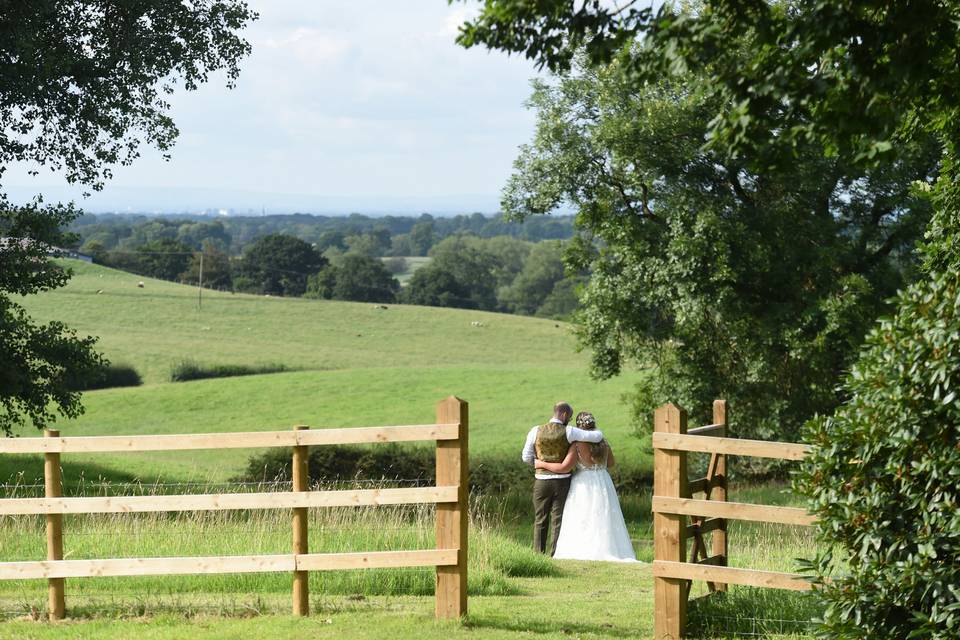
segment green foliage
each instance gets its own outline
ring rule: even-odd
[[[805,440],[815,445],[796,480],[796,488],[809,497],[812,510],[817,516],[820,539],[832,551],[817,558],[810,566],[819,578],[831,575],[836,558],[849,565],[849,574],[836,577],[817,591],[827,605],[823,618],[823,636],[843,639],[955,638],[960,631],[960,454],[960,292],[956,273],[937,275],[906,290],[899,296],[896,316],[882,321],[868,337],[865,349],[844,385],[851,399],[832,416],[812,420],[804,430]]]
[[[265,236],[248,247],[238,267],[238,275],[247,279],[257,293],[290,296],[302,296],[306,291],[308,277],[319,272],[327,264],[327,260],[316,251],[310,244],[291,236],[277,234]]]
[[[142,385],[142,379],[140,375],[132,365],[119,363],[109,363],[100,368],[91,378],[72,380],[67,384],[71,390],[82,391],[101,389],[139,386]]]
[[[38,428],[44,428],[54,421],[54,411],[67,418],[81,415],[80,393],[71,385],[71,381],[92,378],[106,364],[101,356],[92,350],[97,338],[81,338],[61,322],[35,323],[12,297],[27,296],[62,287],[70,276],[69,271],[49,260],[46,254],[49,247],[67,244],[71,240],[60,229],[79,214],[73,207],[43,205],[39,199],[22,207],[14,206],[0,198],[0,237],[6,238],[0,249],[0,431],[7,435],[29,423]]]
[[[447,238],[433,249],[431,263],[415,272],[405,290],[402,298],[405,303],[429,306],[454,307],[469,309],[492,310],[496,308],[496,282],[494,273],[497,263],[493,255],[478,247],[472,238],[461,236]]]
[[[308,279],[307,296],[325,299],[345,300],[363,302],[380,302],[387,303],[395,301],[400,285],[380,259],[363,255],[355,255],[347,254]]]
[[[178,133],[169,115],[169,97],[177,83],[192,91],[215,71],[224,71],[229,85],[238,77],[238,62],[251,48],[236,32],[256,17],[243,1],[211,0],[186,4],[169,0],[148,2],[103,4],[76,1],[4,4],[0,12],[6,60],[0,84],[0,114],[4,123],[4,134],[0,139],[0,168],[19,162],[61,171],[69,182],[99,189],[116,164],[130,164],[144,141],[165,152],[171,147]],[[39,428],[49,425],[56,412],[72,418],[82,413],[78,392],[69,388],[69,381],[92,379],[105,362],[93,350],[95,338],[79,338],[59,322],[36,325],[7,294],[29,295],[63,286],[69,274],[48,261],[45,254],[49,246],[68,246],[73,242],[59,230],[80,216],[72,207],[42,207],[40,199],[21,207],[10,206],[0,195],[0,235],[13,241],[0,249],[0,427],[6,434],[30,421]]]
[[[190,248],[179,241],[171,239],[159,239],[147,243],[137,248],[133,263],[127,270],[150,277],[172,281],[179,280],[180,275],[186,271],[193,253]]]
[[[406,258],[402,256],[396,256],[384,260],[384,266],[390,274],[395,276],[408,271],[410,266]]]
[[[228,289],[233,286],[232,267],[229,255],[221,249],[216,242],[205,239],[202,243],[202,251],[191,255],[187,268],[179,277],[182,282],[190,284],[199,284],[202,276],[202,283],[205,288],[222,289]]]
[[[509,286],[499,294],[501,306],[513,312],[528,315],[551,315],[548,313],[540,313],[541,308],[554,291],[555,287],[565,278],[565,268],[563,260],[563,244],[558,241],[544,241],[533,246],[520,271]]]
[[[0,11],[0,29],[4,34],[9,65],[4,68],[1,86],[3,123],[9,133],[0,140],[0,165],[23,160],[63,171],[68,181],[97,186],[112,176],[111,166],[133,162],[143,141],[165,152],[171,148],[179,132],[169,115],[169,96],[177,85],[193,91],[214,72],[223,71],[230,87],[239,75],[239,62],[252,48],[237,33],[257,17],[244,2],[236,0],[206,0],[184,4],[175,0],[101,4],[73,0],[64,2],[6,3]]]
[[[690,408],[695,422],[708,421],[712,398],[725,397],[737,409],[738,436],[794,440],[802,423],[816,412],[830,412],[840,400],[835,388],[872,321],[886,308],[884,301],[909,277],[914,260],[911,251],[930,215],[929,200],[917,184],[930,188],[939,158],[934,144],[915,145],[897,164],[867,171],[837,158],[827,158],[816,143],[798,147],[790,170],[751,171],[748,159],[732,160],[702,147],[716,103],[700,89],[703,80],[690,75],[637,89],[616,64],[600,70],[581,69],[552,83],[538,82],[530,102],[537,111],[537,129],[532,143],[524,146],[504,195],[504,210],[518,217],[548,213],[565,201],[575,205],[586,236],[570,243],[567,259],[573,270],[591,273],[577,316],[580,338],[592,350],[594,374],[603,377],[619,374],[626,361],[656,368],[638,394],[636,421],[646,430],[653,407],[669,400]],[[546,263],[530,260],[513,289],[539,282],[532,275]],[[526,311],[542,301],[552,278],[544,276]],[[554,278],[562,273],[555,261]]]
[[[286,372],[290,369],[284,365],[280,364],[243,365],[231,364],[207,365],[201,364],[193,360],[183,360],[172,367],[169,378],[171,382],[183,382],[195,380],[276,373]]]

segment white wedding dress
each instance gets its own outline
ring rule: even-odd
[[[606,465],[606,453],[601,463],[583,464],[580,460],[572,477],[570,488],[565,505],[554,559],[636,562],[636,556],[627,530],[617,494]]]

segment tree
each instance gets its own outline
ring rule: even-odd
[[[414,273],[404,292],[404,302],[431,306],[447,306],[471,309],[494,310],[497,304],[496,298],[495,261],[492,255],[483,251],[476,243],[477,239],[470,236],[451,236],[435,246],[431,252],[432,261]]]
[[[409,234],[412,252],[408,255],[415,256],[426,256],[436,241],[434,229],[434,225],[432,220],[421,220],[412,227]]]
[[[402,293],[401,301],[406,304],[442,307],[477,308],[475,302],[471,297],[471,292],[464,283],[457,279],[453,273],[442,268],[436,268],[431,264],[418,269],[413,275]]]
[[[106,362],[94,350],[95,338],[80,338],[60,322],[37,324],[30,320],[21,306],[11,300],[10,296],[31,295],[63,286],[69,278],[69,271],[47,259],[47,247],[66,244],[67,238],[60,229],[78,214],[69,206],[43,206],[39,200],[18,208],[4,201],[0,205],[0,332],[0,428],[8,436],[28,420],[40,429],[54,420],[54,410],[67,417],[75,417],[82,413],[79,394],[70,382],[97,375]]]
[[[181,275],[185,272],[193,254],[191,248],[176,240],[170,239],[161,239],[147,242],[136,249],[135,262],[131,270],[139,274],[169,281],[178,281]]]
[[[310,244],[291,236],[276,234],[262,237],[246,249],[238,268],[239,275],[249,279],[255,291],[265,294],[292,296],[300,296],[305,293],[308,277],[319,272],[327,264],[327,260],[316,251]]]
[[[510,285],[503,290],[499,297],[502,305],[512,312],[528,315],[534,315],[552,292],[556,284],[565,278],[562,243],[555,241],[543,241],[534,246],[527,257],[522,269]]]
[[[391,275],[381,260],[365,256],[347,254],[308,279],[307,295],[326,299],[343,300],[363,302],[395,302],[400,286],[399,282]]]
[[[229,255],[221,249],[220,243],[215,240],[204,240],[201,252],[192,254],[186,270],[179,276],[183,281],[190,284],[199,284],[201,277],[201,254],[203,259],[202,266],[202,283],[205,288],[218,289],[226,289],[232,287],[232,267]]]
[[[570,259],[576,271],[592,273],[577,316],[581,341],[592,349],[593,372],[601,378],[619,374],[624,362],[658,366],[638,390],[637,423],[645,426],[652,407],[669,400],[693,408],[709,408],[714,397],[726,397],[738,407],[743,437],[794,439],[803,422],[818,412],[831,412],[841,399],[834,391],[842,373],[848,369],[871,322],[886,308],[883,301],[901,287],[913,264],[911,250],[929,218],[930,206],[919,185],[929,186],[935,179],[938,156],[934,144],[914,145],[912,156],[890,166],[867,171],[837,158],[826,158],[816,142],[797,147],[795,164],[788,170],[752,170],[747,158],[732,160],[702,146],[715,106],[695,75],[668,79],[639,90],[616,64],[600,70],[582,69],[551,83],[537,82],[531,102],[538,115],[533,143],[524,146],[504,194],[504,210],[516,217],[548,213],[563,202],[578,207],[577,224],[594,239],[573,243]],[[564,274],[557,253],[532,256],[508,294],[521,312],[535,313]]]
[[[456,41],[466,47],[480,45],[523,54],[555,72],[569,70],[578,51],[584,50],[589,67],[597,67],[618,59],[639,86],[675,72],[693,71],[706,79],[703,87],[715,101],[706,144],[732,158],[749,152],[755,165],[790,165],[795,145],[818,139],[828,154],[844,155],[860,165],[878,165],[898,156],[909,141],[932,133],[937,136],[944,152],[943,172],[934,189],[938,205],[927,231],[932,234],[924,249],[932,266],[939,269],[960,264],[960,180],[955,178],[960,141],[960,95],[954,90],[960,80],[960,38],[954,24],[960,1],[923,0],[906,3],[893,0],[793,0],[785,2],[703,2],[693,6],[665,3],[659,7],[589,1],[578,7],[565,0],[531,3],[508,0],[486,0],[478,16],[463,25]],[[630,45],[642,39],[644,47]]]
[[[360,234],[351,235],[347,236],[344,240],[348,248],[348,253],[371,257],[379,257],[384,255],[391,245],[391,236],[389,230],[382,228]]]
[[[224,70],[231,85],[239,73],[239,61],[251,47],[236,33],[256,17],[242,1],[209,0],[185,4],[172,0],[104,4],[74,1],[6,4],[0,11],[0,29],[4,34],[4,63],[0,72],[0,115],[5,133],[0,139],[0,168],[19,161],[63,172],[68,181],[98,189],[111,175],[113,166],[134,161],[143,142],[168,152],[178,132],[169,114],[168,96],[180,82],[188,91],[194,89],[215,71]],[[53,422],[56,413],[73,418],[82,412],[79,394],[70,390],[70,383],[97,372],[105,361],[93,351],[94,339],[79,338],[61,323],[35,324],[10,297],[58,288],[66,282],[69,273],[46,260],[46,247],[67,244],[69,239],[59,230],[80,215],[73,207],[43,205],[39,198],[24,206],[13,206],[0,194],[0,235],[8,239],[0,253],[0,427],[7,434],[29,422],[39,429]]]
[[[828,423],[814,422],[807,434],[815,444],[797,487],[811,497],[820,536],[846,563],[850,576],[824,583],[817,593],[826,603],[821,634],[841,638],[955,638],[958,626],[956,558],[960,536],[955,444],[960,436],[960,417],[952,387],[960,376],[960,330],[956,329],[957,275],[960,271],[960,96],[958,85],[960,43],[955,18],[960,9],[957,1],[896,2],[892,0],[710,3],[697,12],[681,13],[666,4],[654,19],[651,11],[592,2],[576,10],[567,2],[528,3],[488,0],[480,17],[461,34],[463,44],[484,43],[511,51],[524,50],[544,64],[562,65],[571,59],[570,45],[586,44],[592,63],[611,59],[626,37],[643,34],[646,47],[626,62],[641,79],[669,67],[704,72],[718,101],[708,141],[730,158],[753,148],[759,165],[788,164],[795,143],[816,140],[829,152],[868,166],[885,166],[911,152],[911,142],[933,133],[942,148],[941,172],[932,190],[933,212],[922,244],[926,274],[899,297],[897,314],[876,329],[845,387],[851,398]],[[823,582],[829,562],[816,561],[810,566]]]

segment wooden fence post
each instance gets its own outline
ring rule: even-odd
[[[709,498],[711,500],[726,502],[728,498],[727,494],[728,488],[726,454],[718,454],[715,475]],[[727,522],[725,518],[720,525],[712,534],[712,555],[717,556],[722,556],[721,566],[728,566],[728,551]],[[718,435],[722,437],[729,437],[728,412],[727,400],[715,400],[713,404],[713,423],[724,425]],[[727,584],[714,582],[715,591],[727,591]]]
[[[439,402],[436,408],[436,420],[438,424],[459,424],[458,440],[438,440],[436,446],[436,486],[458,486],[458,501],[454,503],[439,503],[436,508],[436,549],[458,549],[457,565],[436,567],[436,618],[459,618],[467,614],[468,519],[469,472],[468,463],[468,403],[453,396]]]
[[[683,637],[686,620],[686,608],[688,592],[688,581],[681,579],[655,577],[655,639],[660,640],[676,640]],[[660,496],[676,498],[688,497],[686,452],[654,449],[654,496]],[[686,557],[686,517],[681,515],[654,513],[654,559],[685,563]],[[655,413],[654,431],[659,432],[685,434],[687,430],[687,413],[682,409],[670,403],[658,408]]]
[[[62,498],[62,478],[59,452],[46,452],[45,457],[44,471],[45,481],[45,498]],[[63,545],[62,514],[47,514],[46,519],[47,547],[47,560],[63,560]],[[65,578],[48,578],[48,613],[50,621],[61,620],[65,617]],[[50,438],[58,438],[60,434],[59,430],[45,429],[44,436]]]
[[[309,491],[308,446],[294,446],[292,461],[292,492]],[[308,536],[308,509],[304,507],[293,508],[292,532],[293,536],[292,552],[296,555],[309,553]],[[309,616],[309,571],[294,570],[292,593],[293,601],[293,614],[299,616]],[[307,430],[308,426],[299,425],[294,427],[295,430]]]

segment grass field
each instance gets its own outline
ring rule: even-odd
[[[43,580],[0,583],[0,609],[9,620],[0,624],[0,638],[127,638],[135,634],[156,637],[238,638],[243,637],[284,638],[299,633],[346,637],[600,638],[649,637],[652,631],[652,592],[649,494],[623,496],[624,508],[642,565],[550,561],[530,551],[528,544],[531,524],[528,517],[517,517],[518,510],[501,499],[475,505],[470,537],[470,619],[462,626],[435,622],[432,618],[432,570],[416,569],[312,573],[312,617],[303,621],[288,617],[291,577],[286,574],[78,579],[67,580],[67,601],[72,619],[55,626],[42,622],[47,594]],[[282,512],[174,514],[126,514],[66,518],[66,557],[284,553],[289,551],[289,514]],[[690,607],[690,628],[702,636],[715,638],[750,634],[766,637],[796,637],[817,609],[805,595],[734,587],[724,599],[700,600]],[[432,509],[421,507],[314,510],[310,513],[315,552],[389,548],[422,548],[432,543]],[[730,523],[731,565],[784,571],[794,570],[792,558],[809,552],[812,543],[809,530],[783,526]],[[42,559],[45,553],[43,522],[38,519],[0,525],[0,559]],[[791,502],[777,488],[733,490],[734,500],[774,503]],[[703,595],[705,588],[697,583],[693,596]]]
[[[587,354],[578,353],[569,325],[553,321],[460,310],[275,298],[204,291],[201,311],[195,289],[80,263],[71,263],[77,274],[66,288],[22,301],[37,320],[65,320],[82,334],[96,335],[107,358],[134,366],[144,376],[144,386],[85,393],[86,415],[57,425],[64,435],[141,434],[208,432],[284,429],[303,422],[314,428],[433,422],[436,401],[455,394],[470,402],[470,449],[475,459],[485,456],[519,466],[519,450],[529,426],[547,418],[553,401],[564,399],[595,414],[625,469],[650,470],[650,451],[634,434],[623,397],[643,374],[634,372],[603,383],[589,379]],[[475,496],[470,537],[470,618],[463,624],[433,621],[433,575],[430,569],[313,573],[311,618],[290,617],[289,574],[80,579],[67,580],[68,621],[45,623],[45,581],[0,581],[0,639],[254,638],[329,637],[372,638],[647,638],[653,631],[653,579],[648,565],[549,561],[529,550],[532,517],[529,492]],[[65,517],[65,552],[67,559],[277,553],[290,552],[290,512],[269,511]],[[195,493],[243,489],[229,483],[256,451],[230,449],[175,453],[62,455],[68,493],[87,495],[170,491],[161,483],[186,483]],[[802,637],[817,607],[810,598],[792,593],[734,588],[728,595],[691,603],[689,629],[699,637]],[[311,551],[346,551],[433,546],[432,507],[310,510]],[[783,571],[794,571],[794,558],[813,554],[811,531],[780,526],[731,523],[731,565]],[[43,518],[0,518],[0,560],[42,560],[46,555]],[[0,498],[42,495],[41,456],[0,457]],[[170,369],[185,358],[207,365],[284,365],[284,373],[171,383]],[[652,560],[649,491],[620,494],[626,520],[640,560]],[[778,505],[793,502],[781,486],[735,490],[729,499]]]
[[[195,288],[145,278],[142,290],[139,276],[70,260],[75,275],[66,288],[22,300],[31,314],[39,320],[65,319],[82,334],[99,336],[102,352],[113,361],[131,364],[144,376],[145,386],[89,392],[84,395],[85,416],[58,425],[64,435],[148,434],[284,429],[301,422],[316,427],[432,423],[436,401],[453,394],[470,402],[472,452],[516,459],[529,426],[546,419],[553,403],[561,398],[593,412],[625,465],[648,467],[650,458],[632,432],[623,398],[640,373],[602,382],[589,379],[586,354],[577,353],[569,325],[539,319],[461,310],[392,305],[385,310],[371,304],[275,298],[204,291],[203,310],[198,310]],[[141,479],[223,480],[242,470],[251,451],[229,450],[210,453],[63,456],[67,480],[78,475],[126,478],[132,468]],[[208,364],[282,364],[297,371],[265,375],[175,383],[168,382],[170,368],[185,358]],[[13,457],[0,461],[0,478],[8,479],[19,470],[30,480],[41,466],[40,458]]]

